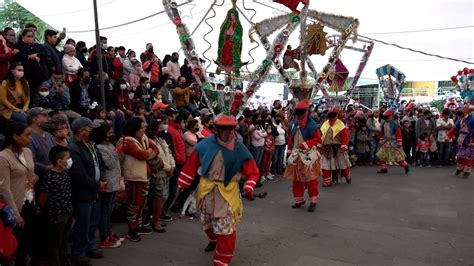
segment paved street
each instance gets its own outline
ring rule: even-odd
[[[245,212],[237,237],[237,247],[232,265],[292,265],[296,266],[311,265],[337,266],[360,265],[474,265],[474,176],[466,180],[453,176],[454,168],[413,168],[409,175],[405,175],[402,168],[391,166],[389,175],[376,175],[377,167],[354,168],[352,185],[341,184],[330,189],[320,188],[320,201],[315,213],[308,213],[305,209],[292,209],[291,183],[284,180],[265,184],[259,191],[268,191],[268,198],[245,202]],[[104,266],[109,265],[211,265],[212,254],[202,252],[207,241],[197,221],[186,218],[169,224],[167,233],[144,236],[139,244],[126,241],[121,248],[106,251],[104,259],[94,261],[94,265]],[[125,225],[115,225],[115,231],[123,235],[126,231]]]

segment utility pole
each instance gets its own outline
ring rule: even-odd
[[[97,0],[93,0],[94,14],[95,24],[96,46],[96,52],[98,67],[98,74],[99,78],[100,86],[102,101],[102,105],[105,110],[106,106],[106,103],[104,86],[102,58],[103,58],[102,52],[102,48],[101,46],[99,29],[98,18],[97,4]]]

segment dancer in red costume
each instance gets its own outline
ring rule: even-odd
[[[350,174],[351,165],[348,154],[349,136],[349,132],[342,121],[338,117],[341,109],[333,108],[328,113],[328,120],[324,122],[320,129],[322,134],[321,155],[321,165],[323,176],[323,187],[331,187],[333,183],[332,178],[333,171],[342,171],[342,174],[349,185],[352,181]]]
[[[320,160],[320,156],[316,146],[321,143],[321,136],[316,124],[308,115],[309,104],[308,100],[303,100],[295,106],[295,118],[290,126],[288,141],[288,163],[284,175],[289,179],[293,181],[293,194],[295,203],[291,208],[300,208],[305,202],[304,197],[305,187],[307,188],[310,199],[310,204],[308,208],[308,212],[312,212],[315,210],[319,194],[318,188],[319,186],[317,177],[321,175]]]
[[[452,139],[456,134],[458,137],[457,142],[458,146],[456,156],[456,161],[457,165],[455,175],[459,175],[463,172],[463,178],[468,178],[471,172],[474,165],[474,119],[471,114],[472,110],[468,107],[465,107],[455,113],[457,117],[458,115],[459,119],[455,125],[448,133],[447,139]]]
[[[382,114],[386,117],[386,121],[381,126],[382,130],[382,134],[379,146],[380,148],[377,154],[381,168],[377,173],[383,174],[388,173],[388,169],[387,162],[397,162],[400,166],[405,168],[406,175],[409,171],[409,166],[405,160],[406,155],[403,150],[402,141],[402,136],[401,129],[397,122],[394,119],[395,110],[389,109]]]
[[[235,130],[238,121],[229,116],[223,115],[216,120],[217,134],[205,139],[198,144],[188,159],[179,177],[178,183],[179,191],[189,187],[198,173],[201,177],[196,193],[196,204],[200,214],[200,220],[209,239],[208,245],[205,249],[206,253],[215,250],[213,264],[219,266],[227,265],[232,261],[236,239],[236,227],[242,216],[243,208],[239,188],[239,180],[245,175],[246,181],[243,188],[245,196],[249,199],[253,199],[253,191],[259,176],[259,170],[252,156],[245,146],[237,140]]]

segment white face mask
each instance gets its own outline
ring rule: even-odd
[[[126,90],[127,89],[127,85],[125,84],[121,84],[120,87],[121,90]]]
[[[40,91],[39,93],[42,97],[46,97],[51,93],[48,91]]]
[[[72,158],[69,158],[67,161],[66,169],[69,170],[72,166],[73,162]]]
[[[166,133],[168,130],[168,125],[163,125],[162,128]]]

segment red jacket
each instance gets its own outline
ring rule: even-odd
[[[9,61],[13,56],[12,50],[6,45],[6,41],[1,36],[0,39],[0,83],[5,79],[8,71],[9,65]]]
[[[123,64],[120,57],[115,57],[112,62],[113,72],[112,77],[115,81],[116,80],[122,76],[123,72]]]
[[[186,161],[186,156],[185,145],[181,131],[181,130],[178,125],[172,122],[169,122],[168,133],[171,135],[174,149],[174,156],[176,164],[177,165],[183,165]]]
[[[151,83],[158,83],[159,81],[160,73],[160,69],[157,63],[156,62],[152,63],[150,60],[146,60],[148,61],[143,62],[142,66],[145,72],[149,73],[150,74],[149,78]]]

